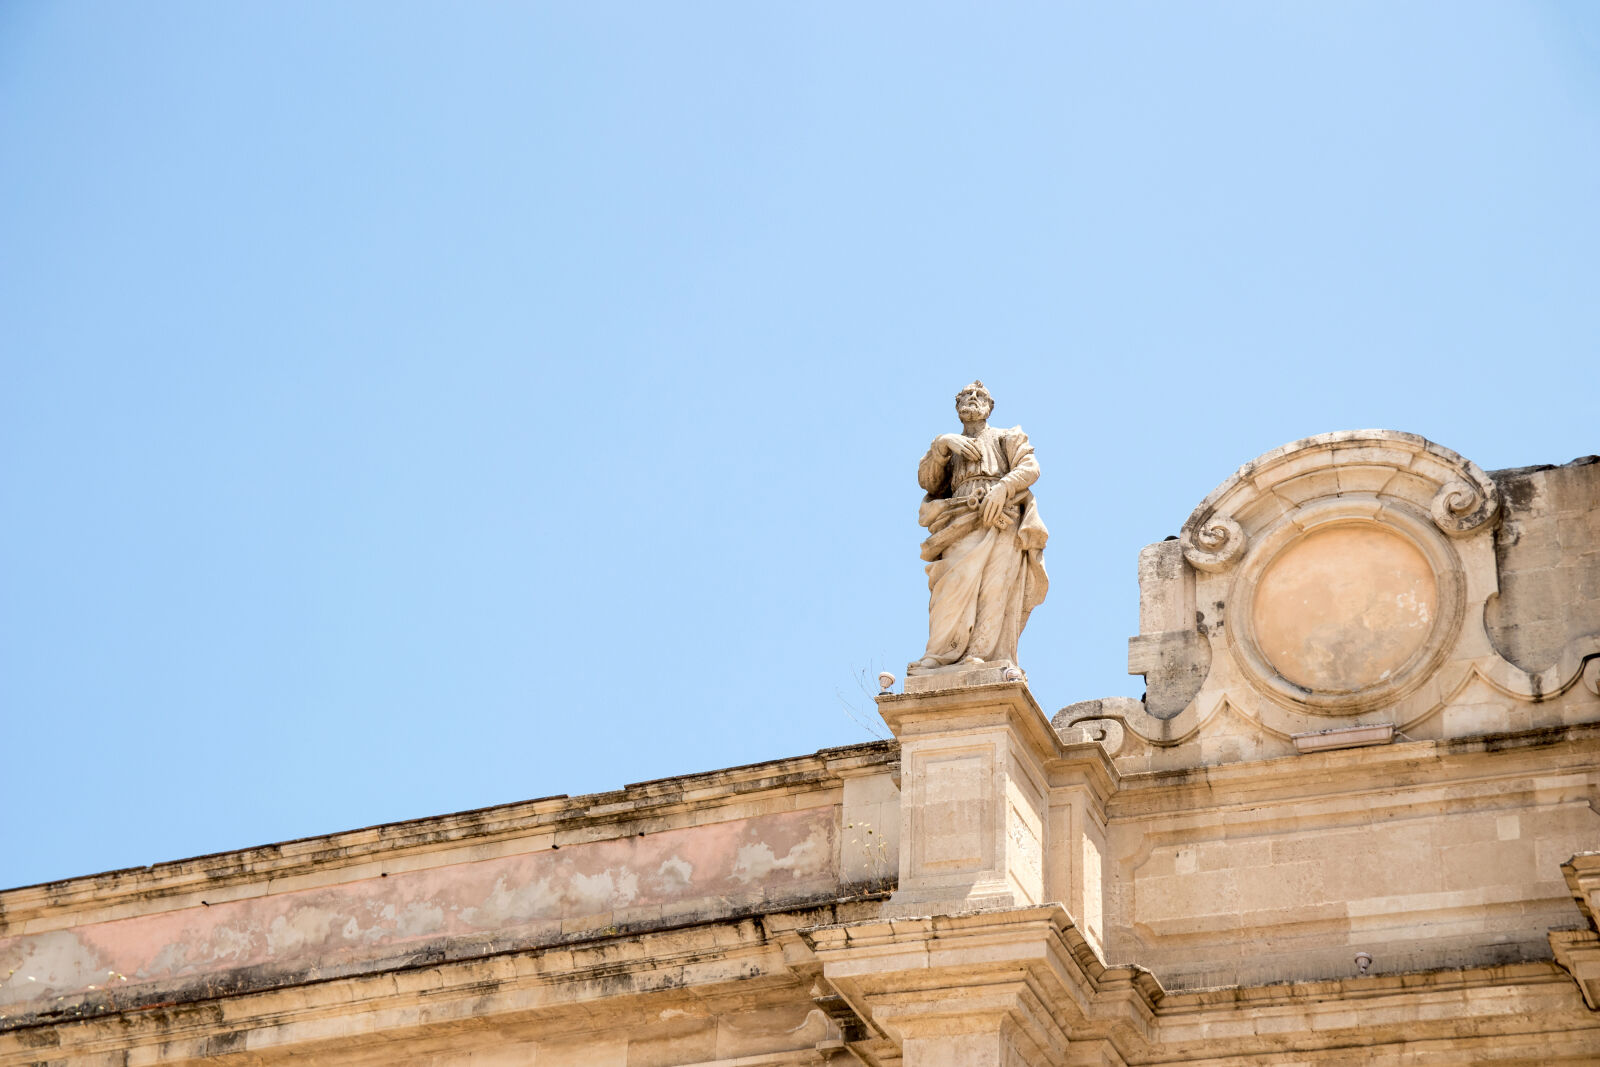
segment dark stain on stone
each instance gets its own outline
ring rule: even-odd
[[[1532,506],[1536,491],[1533,479],[1525,477],[1513,477],[1499,483],[1505,502],[1509,509],[1526,510]]]
[[[1563,743],[1567,739],[1569,727],[1565,726],[1551,726],[1516,732],[1453,738],[1443,741],[1448,751],[1479,751],[1490,753],[1548,747]]]
[[[60,1042],[59,1035],[54,1029],[46,1029],[20,1032],[16,1037],[19,1044],[26,1048],[34,1049],[39,1048],[58,1047]]]
[[[248,1030],[238,1030],[225,1033],[212,1035],[207,1039],[206,1048],[206,1055],[211,1056],[244,1050]]]

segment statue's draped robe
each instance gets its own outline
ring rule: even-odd
[[[987,427],[975,438],[983,453],[974,461],[956,454],[941,458],[932,448],[919,463],[918,482],[927,492],[919,513],[919,523],[931,531],[920,552],[928,563],[930,634],[925,656],[943,666],[970,659],[1016,664],[1018,638],[1031,610],[1043,600],[1049,585],[1041,557],[1048,536],[1028,487],[1039,477],[1039,468],[1026,434],[1018,427],[1003,429]],[[1006,522],[1000,529],[983,525],[976,504],[997,483],[1007,487]]]

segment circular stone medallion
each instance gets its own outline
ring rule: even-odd
[[[1434,572],[1422,552],[1406,538],[1378,525],[1359,523],[1318,529],[1296,540],[1273,558],[1256,585],[1251,614],[1254,637],[1262,655],[1281,677],[1308,691],[1334,694],[1354,693],[1388,683],[1426,644],[1438,615],[1438,593]]]

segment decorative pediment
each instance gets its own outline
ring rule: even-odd
[[[1498,487],[1476,464],[1419,436],[1380,429],[1322,434],[1276,449],[1247,464],[1206,497],[1185,522],[1176,546],[1151,546],[1141,564],[1141,584],[1162,587],[1151,594],[1167,616],[1131,642],[1130,669],[1147,674],[1153,693],[1137,732],[1162,745],[1189,738],[1222,702],[1279,739],[1310,732],[1386,723],[1401,728],[1431,713],[1464,684],[1474,667],[1487,676],[1504,666],[1484,635],[1483,606],[1497,591],[1493,536],[1502,509]]]

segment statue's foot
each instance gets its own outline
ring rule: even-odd
[[[968,656],[960,661],[962,665],[983,665],[985,661],[979,657],[973,656]]]
[[[934,657],[926,657],[912,665],[913,668],[924,669],[929,669],[938,667],[942,665],[938,659]]]

